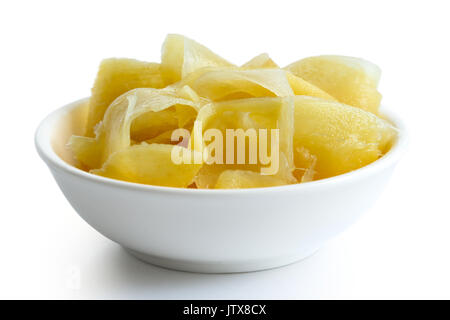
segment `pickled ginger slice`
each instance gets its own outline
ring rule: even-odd
[[[101,121],[108,106],[118,97],[129,90],[137,88],[161,88],[165,86],[161,76],[159,64],[140,61],[132,59],[116,58],[105,59],[101,62],[93,88],[89,104],[89,110],[86,131],[86,136],[94,137],[94,127]]]
[[[353,57],[339,56],[319,56],[306,58],[293,63],[284,68],[295,75],[311,83],[336,98],[339,102],[366,110],[367,111],[377,114],[381,98],[381,94],[377,90],[379,80],[381,72],[377,66],[365,60]]]
[[[226,170],[248,170],[258,172],[264,175],[271,175],[279,177],[289,184],[296,181],[291,172],[294,170],[292,141],[293,137],[293,101],[291,96],[284,98],[257,98],[225,101],[206,105],[200,110],[191,137],[191,148],[205,153],[210,156],[195,179],[198,188],[213,188],[222,172]],[[217,136],[207,141],[204,136],[201,144],[195,142],[198,138],[197,132],[201,131],[205,133],[210,129],[214,129],[220,133],[219,137],[222,141],[222,145],[216,145]],[[261,159],[261,152],[271,159]],[[261,143],[265,146],[266,150],[261,149]],[[253,161],[249,160],[252,153]],[[271,130],[275,128],[276,134]],[[232,130],[231,134],[227,133]],[[274,139],[278,136],[278,140]]]
[[[195,175],[202,165],[193,163],[189,164],[177,164],[172,161],[172,152],[174,148],[183,149],[182,147],[165,144],[148,144],[144,143],[142,144],[134,145],[113,153],[100,169],[90,170],[91,173],[105,177],[131,182],[144,184],[182,188],[190,185]],[[191,153],[193,158],[194,151],[185,149],[185,152]]]
[[[217,184],[222,173],[226,171],[239,171],[252,172],[256,175],[264,177],[272,178],[274,179],[259,179],[263,181],[274,181],[281,182],[276,185],[283,185],[297,183],[295,173],[289,165],[284,153],[279,153],[279,166],[278,173],[271,175],[265,175],[261,174],[260,167],[249,164],[208,164],[205,163],[200,169],[194,179],[195,183],[198,188],[203,188],[208,189],[215,188],[219,188]],[[223,184],[220,188],[225,188]]]
[[[396,130],[391,124],[369,112],[358,108],[339,103],[316,98],[301,96],[295,96],[294,101],[295,106],[294,117],[294,147],[307,148],[309,155],[316,157],[314,180],[330,177],[354,170],[364,166],[376,160],[389,150],[396,136]],[[299,158],[300,153],[296,153],[295,163],[305,163],[304,159]]]
[[[285,70],[275,69],[264,69],[244,70],[228,69],[230,70],[213,71],[204,73],[191,85],[192,89],[202,96],[214,101],[227,100],[239,98],[256,97],[292,96],[293,92],[287,78]]]
[[[242,69],[256,69],[275,68],[279,68],[279,66],[271,59],[267,53],[263,53],[253,58],[241,66]]]
[[[287,79],[293,91],[294,95],[302,95],[321,98],[326,100],[337,101],[334,97],[317,87],[301,78],[296,76],[289,72],[286,72]]]
[[[179,128],[185,128],[190,130],[197,115],[197,110],[206,102],[199,98],[190,88],[189,91],[183,90],[189,87],[184,85],[184,88],[175,92],[173,96],[194,102],[194,107],[191,105],[181,104],[177,104],[166,109],[156,112],[148,112],[141,115],[134,120],[131,125],[131,138],[140,142],[151,139],[167,131]]]
[[[101,149],[98,144],[97,140],[95,138],[80,136],[72,135],[69,139],[67,145],[71,150],[76,163],[79,168],[84,170],[88,170],[92,168],[97,168],[101,166]]]
[[[184,36],[175,34],[168,34],[165,40],[162,48],[161,69],[162,75],[165,80],[166,84],[170,84],[179,81],[191,73],[199,69],[206,67],[217,67],[221,66],[226,67],[232,67],[233,65],[204,46]]]
[[[243,170],[225,170],[219,176],[215,185],[215,189],[231,189],[250,188],[269,187],[282,185],[286,184],[285,180],[279,178],[275,176],[264,176],[259,173],[251,171]]]
[[[165,119],[167,115],[166,110],[172,106],[181,105],[196,109],[197,105],[191,101],[175,97],[171,93],[167,93],[162,89],[152,89],[142,88],[132,90],[121,96],[113,102],[106,112],[102,122],[96,129],[96,134],[95,141],[90,140],[85,146],[97,150],[89,159],[89,163],[83,162],[88,158],[84,155],[89,152],[79,147],[75,149],[72,146],[73,142],[83,140],[73,136],[69,143],[72,148],[76,159],[91,169],[96,169],[108,159],[111,154],[126,148],[131,145],[131,128],[133,121],[143,115],[147,121],[149,117],[156,116],[159,120],[158,112],[163,112]],[[156,122],[150,121],[147,123],[138,124],[145,128],[150,126]],[[176,118],[173,123],[178,123]],[[91,158],[96,158],[95,162]]]

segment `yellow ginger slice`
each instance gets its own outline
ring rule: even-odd
[[[195,179],[198,188],[213,188],[222,172],[226,170],[246,170],[255,171],[259,174],[275,176],[287,183],[295,182],[292,172],[294,168],[293,155],[293,97],[284,98],[257,98],[225,101],[206,105],[199,112],[191,137],[191,147],[198,151],[202,151],[215,159],[216,163],[207,162],[200,170]],[[217,129],[221,133],[223,140],[222,150],[215,144],[215,138],[209,141],[203,140],[201,146],[196,142],[200,124],[201,130],[205,133],[210,129]],[[265,154],[273,156],[269,164],[261,162],[260,151],[261,142],[267,147]],[[227,136],[227,129],[240,130],[241,143],[245,143],[243,150],[239,148],[239,139],[235,136]],[[277,150],[272,150],[272,137],[276,141],[276,134],[272,135],[271,129],[276,129],[279,139],[273,146]],[[257,143],[258,155],[254,154],[256,149],[250,149],[250,142],[252,138]],[[238,162],[240,152],[246,160]],[[255,155],[254,161],[250,161],[250,154]],[[275,163],[277,164],[276,171],[271,171]],[[264,136],[259,129],[263,129]],[[227,164],[227,159],[231,160]],[[233,134],[238,133],[234,130]],[[227,145],[228,141],[232,142]],[[274,157],[278,154],[278,158]]]
[[[166,38],[162,48],[161,69],[162,75],[166,82],[166,84],[170,84],[179,81],[191,73],[199,69],[206,67],[217,67],[221,66],[226,67],[232,67],[233,65],[204,46],[186,37],[175,34],[169,34]]]
[[[131,139],[138,141],[145,141],[153,138],[166,131],[172,130],[172,131],[178,128],[187,128],[191,129],[194,121],[197,115],[197,109],[206,102],[201,99],[190,87],[185,85],[185,86],[178,88],[167,88],[161,91],[163,93],[167,95],[191,101],[196,105],[196,109],[184,104],[178,104],[157,112],[149,112],[141,115],[132,122],[131,127]]]
[[[242,69],[256,69],[275,68],[279,68],[279,66],[271,59],[267,53],[263,53],[253,58],[241,66]]]
[[[142,144],[131,146],[112,154],[100,169],[91,170],[91,173],[110,178],[132,182],[144,184],[173,187],[186,187],[190,185],[195,175],[201,167],[201,164],[175,164],[171,158],[173,149],[176,148],[182,149],[182,147],[164,144],[150,144],[142,143]],[[194,151],[190,150],[184,150],[191,153],[192,159],[194,156]]]
[[[206,72],[193,82],[192,89],[202,96],[214,101],[227,100],[239,98],[256,97],[292,96],[293,92],[287,78],[285,70],[275,69],[265,69],[243,70],[230,69],[225,70]]]
[[[268,179],[261,179],[261,181],[282,181],[279,185],[283,185],[295,183],[297,182],[295,173],[290,166],[284,154],[280,152],[279,157],[279,170],[277,174],[271,175],[265,175],[261,174],[260,167],[249,164],[209,164],[211,165],[205,164],[203,165],[193,180],[198,188],[203,188],[207,189],[214,188],[218,188],[217,183],[221,174],[226,171],[235,171],[235,170],[248,172],[249,171],[264,177],[268,177]],[[222,183],[221,188],[225,188]]]
[[[171,93],[161,89],[140,88],[132,90],[116,99],[107,110],[102,121],[96,130],[96,137],[92,138],[76,136],[72,136],[69,141],[69,145],[72,149],[75,157],[82,165],[90,169],[95,169],[101,167],[111,154],[126,148],[131,145],[131,137],[130,132],[133,121],[143,115],[148,120],[148,115],[153,116],[160,112],[166,112],[169,107],[180,105],[195,109],[198,107],[195,103],[189,100],[178,98]],[[149,122],[150,126],[154,122]],[[96,152],[92,152],[93,148]]]
[[[381,72],[377,66],[365,60],[351,57],[328,55],[330,56],[319,56],[306,58],[293,63],[284,68],[295,75],[309,82],[328,93],[340,102],[377,114],[379,106],[381,100],[381,96],[377,89],[378,84]]]
[[[378,82],[380,78],[381,71],[377,66],[365,60],[351,57],[337,56],[318,56],[304,59],[291,64],[285,68],[295,75],[300,77],[311,83],[330,94],[340,102],[377,114],[381,99],[381,95],[377,90]]]
[[[229,100],[242,98],[261,97],[271,97],[278,96],[282,97],[296,95],[306,95],[336,101],[332,96],[306,81],[283,70],[277,69],[261,69],[243,70],[229,68],[209,71],[204,69],[201,75],[196,75],[196,79],[189,81],[189,85],[201,96],[214,101]]]
[[[71,150],[76,163],[78,168],[88,171],[93,168],[97,168],[101,165],[100,160],[102,155],[102,151],[96,139],[89,137],[74,135],[72,135],[68,141],[67,145]]]
[[[286,185],[286,181],[282,179],[275,176],[265,176],[253,171],[241,170],[224,170],[219,176],[215,185],[215,189],[231,189],[248,188],[269,187],[282,185]]]
[[[137,88],[161,88],[165,86],[160,73],[160,64],[145,62],[132,59],[116,58],[105,59],[101,62],[93,88],[89,104],[89,110],[86,131],[86,136],[94,136],[94,127],[101,121],[108,106],[118,97],[129,90]]]
[[[337,101],[336,99],[324,91],[310,83],[301,78],[296,76],[289,72],[286,72],[287,79],[293,91],[294,95],[302,95],[314,97],[321,98],[326,100]]]
[[[390,124],[371,113],[355,107],[311,97],[299,96],[294,98],[295,105],[294,120],[294,148],[304,148],[303,152],[295,152],[295,158],[296,166],[301,168],[308,169],[314,160],[314,180],[330,177],[354,170],[364,166],[376,160],[389,150],[396,136],[396,129]]]

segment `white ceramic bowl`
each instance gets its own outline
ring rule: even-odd
[[[183,189],[145,185],[120,181],[93,175],[78,169],[70,164],[72,158],[65,145],[70,134],[81,134],[77,124],[86,117],[87,104],[85,99],[65,106],[53,112],[42,122],[37,130],[35,139],[37,150],[50,169],[62,191],[73,207],[83,219],[103,235],[123,246],[138,258],[150,263],[169,268],[188,271],[213,273],[253,271],[281,266],[300,260],[312,254],[327,241],[348,227],[375,202],[388,180],[406,144],[404,128],[401,122],[390,114],[386,117],[400,129],[398,138],[390,151],[377,161],[358,170],[328,179],[300,184],[276,187],[234,190],[217,190]]]

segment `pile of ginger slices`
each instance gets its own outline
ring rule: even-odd
[[[184,36],[169,34],[163,45],[161,63],[150,63],[131,59],[113,58],[102,61],[92,90],[84,136],[71,136],[68,143],[78,167],[93,174],[136,183],[183,188],[214,188],[221,189],[266,187],[308,182],[338,175],[360,168],[378,159],[389,150],[398,130],[380,117],[378,112],[381,96],[377,89],[380,76],[380,68],[369,62],[358,58],[339,56],[317,56],[303,59],[281,68],[266,54],[259,55],[239,67],[222,58],[204,46]],[[267,152],[270,156],[271,163],[258,157],[250,162],[250,136],[245,147],[245,162],[227,161],[227,150],[230,159],[235,158],[225,142],[220,146],[201,134],[213,129],[224,137],[228,129],[254,129],[257,141],[262,142],[261,128],[270,134],[263,137],[270,142]],[[174,132],[197,132],[201,124],[200,134],[174,140]],[[202,159],[199,161],[174,161],[175,154],[182,154],[183,159]]]

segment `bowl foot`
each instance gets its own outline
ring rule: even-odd
[[[209,262],[201,261],[179,260],[156,256],[140,252],[124,247],[124,249],[137,259],[150,264],[168,269],[180,271],[199,273],[237,273],[258,271],[285,266],[305,259],[317,252],[318,248],[311,250],[303,251],[293,255],[261,260],[241,261],[227,262],[213,261]]]

